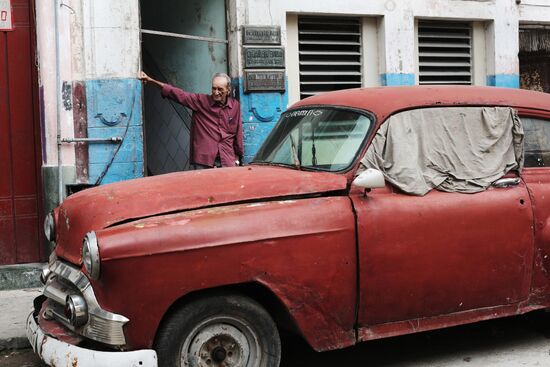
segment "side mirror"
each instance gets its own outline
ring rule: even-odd
[[[377,188],[381,188],[385,187],[385,180],[383,174],[379,170],[368,168],[356,177],[353,182],[354,185],[367,189]]]

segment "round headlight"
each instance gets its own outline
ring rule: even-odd
[[[100,259],[99,248],[97,238],[94,232],[89,232],[85,237],[83,242],[82,255],[82,260],[85,268],[89,276],[96,280],[99,279],[100,271]]]
[[[44,231],[45,235],[49,242],[50,241],[55,241],[55,223],[54,218],[52,213],[50,212],[46,217],[44,223]]]

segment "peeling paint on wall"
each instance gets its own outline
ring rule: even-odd
[[[90,143],[88,148],[89,156],[89,166],[88,171],[90,184],[102,184],[134,178],[143,177],[144,173],[142,114],[142,105],[141,100],[142,86],[140,81],[136,79],[109,79],[86,81],[87,109],[87,132],[89,138],[121,138],[123,143]]]
[[[286,110],[288,103],[288,80],[285,80],[285,92],[281,93],[278,92],[244,93],[243,78],[233,80],[234,88],[239,91],[239,97],[243,122],[244,156],[244,162],[249,163],[256,153],[279,119],[281,113]]]
[[[66,111],[70,111],[72,108],[72,91],[71,84],[65,81],[64,80],[62,87],[62,97],[63,105]]]

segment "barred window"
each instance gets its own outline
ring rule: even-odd
[[[299,16],[298,22],[299,69],[300,83],[300,99],[319,93],[349,88],[361,87],[362,77],[361,58],[362,54],[361,35],[361,18],[352,17],[305,16]]]
[[[472,24],[467,22],[448,22],[420,21],[418,25],[419,84],[459,84],[468,85],[472,84]]]

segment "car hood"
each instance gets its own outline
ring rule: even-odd
[[[308,172],[280,167],[260,166],[240,167],[180,172],[114,183],[82,191],[67,198],[54,212],[56,220],[56,255],[76,264],[81,264],[81,247],[84,235],[90,231],[95,231],[121,223],[152,216],[212,206],[265,199],[316,194],[345,190],[347,185],[346,176],[324,172]]]

